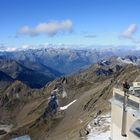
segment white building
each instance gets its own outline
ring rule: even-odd
[[[131,87],[130,88],[128,92],[128,97],[126,96],[124,96],[124,91],[120,88],[118,87],[113,89],[113,97],[111,100],[111,121],[112,119],[111,126],[111,136],[112,140],[140,140],[140,82],[133,82],[133,86]],[[123,107],[124,102],[124,97],[126,97],[125,99],[127,99],[127,104],[125,107],[126,107],[124,112],[124,106]]]

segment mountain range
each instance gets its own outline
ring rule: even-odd
[[[139,65],[134,65],[139,59],[139,57],[129,56],[125,57],[112,57],[98,61],[97,63],[91,65],[86,68],[69,75],[64,75],[48,83],[40,89],[33,89],[24,82],[15,80],[15,77],[22,71],[21,66],[18,65],[16,69],[12,69],[11,73],[8,73],[8,69],[3,66],[5,64],[1,64],[2,75],[4,72],[3,81],[5,80],[11,82],[5,88],[1,89],[0,98],[0,123],[9,125],[10,124],[14,125],[10,132],[6,133],[1,137],[5,140],[8,140],[9,138],[26,134],[30,135],[33,140],[39,140],[37,139],[45,140],[47,137],[47,140],[56,140],[54,139],[63,140],[67,139],[76,140],[81,140],[83,136],[86,139],[86,135],[85,131],[88,124],[98,113],[103,114],[110,111],[110,105],[108,101],[112,94],[112,88],[119,82],[120,85],[127,78],[129,83],[133,82],[140,73]],[[50,97],[51,91],[57,88],[59,92],[59,106],[60,108],[64,107],[74,101],[75,101],[72,105],[63,111],[55,117],[50,115],[46,119],[41,121],[40,118],[48,105],[48,100]],[[3,63],[7,63],[6,64],[10,61],[11,64],[17,64],[22,61],[13,60],[6,58],[2,58],[7,61]],[[26,67],[28,72],[30,69],[26,63],[22,63]],[[15,74],[12,73],[16,70]],[[37,67],[38,70],[41,67]],[[36,64],[33,68],[35,69]],[[63,95],[65,92],[65,96]],[[11,66],[8,67],[11,68]]]
[[[114,49],[116,50],[110,49],[103,49],[105,50],[99,49],[85,49],[63,48],[41,48],[39,49],[32,49],[24,50],[9,52],[0,52],[0,56],[4,57],[5,58],[9,58],[25,64],[26,66],[30,67],[27,63],[28,61],[32,63],[34,66],[34,64],[38,65],[42,67],[48,67],[62,74],[70,74],[75,72],[99,61],[103,59],[108,58],[112,56],[118,56],[123,57],[130,54],[130,55],[134,54],[136,57],[139,53],[135,51],[124,50],[122,49]]]

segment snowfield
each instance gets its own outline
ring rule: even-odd
[[[73,101],[67,105],[59,108],[61,109],[59,110],[65,110],[74,103],[77,101],[75,100]]]
[[[110,140],[110,136],[111,130],[110,131],[111,123],[111,118],[110,114],[105,114],[107,115],[101,115],[96,118],[88,124],[87,128],[89,131],[90,132],[88,136],[87,135],[87,140]]]

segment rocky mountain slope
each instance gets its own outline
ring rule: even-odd
[[[20,135],[29,134],[33,140],[57,140],[55,139],[62,140],[80,140],[87,135],[86,131],[86,127],[90,121],[100,114],[104,115],[103,114],[110,111],[110,105],[108,101],[112,94],[112,89],[115,84],[119,82],[120,84],[124,79],[128,79],[130,83],[140,74],[140,69],[136,66],[130,64],[126,64],[118,62],[115,58],[111,58],[111,59],[98,62],[98,63],[93,65],[86,69],[71,75],[59,78],[49,83],[41,89],[36,90],[28,87],[20,82],[16,82],[5,89],[1,94],[1,101],[10,99],[9,102],[7,101],[5,103],[1,103],[0,111],[2,112],[1,119],[1,123],[10,124],[14,125],[10,132],[2,136],[5,140],[10,137],[14,137]],[[40,117],[43,113],[48,104],[48,99],[50,96],[52,90],[57,88],[59,92],[59,105],[60,109],[65,108],[63,111],[59,111],[55,116],[48,115],[47,118],[42,120]],[[72,103],[69,107],[65,107],[70,103]],[[6,106],[8,102],[10,106]]]

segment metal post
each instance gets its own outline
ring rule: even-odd
[[[127,110],[128,96],[130,95],[128,95],[126,90],[124,90],[124,97],[123,106],[123,110],[122,123],[122,128],[121,135],[125,137],[127,136],[126,132],[127,124]]]

